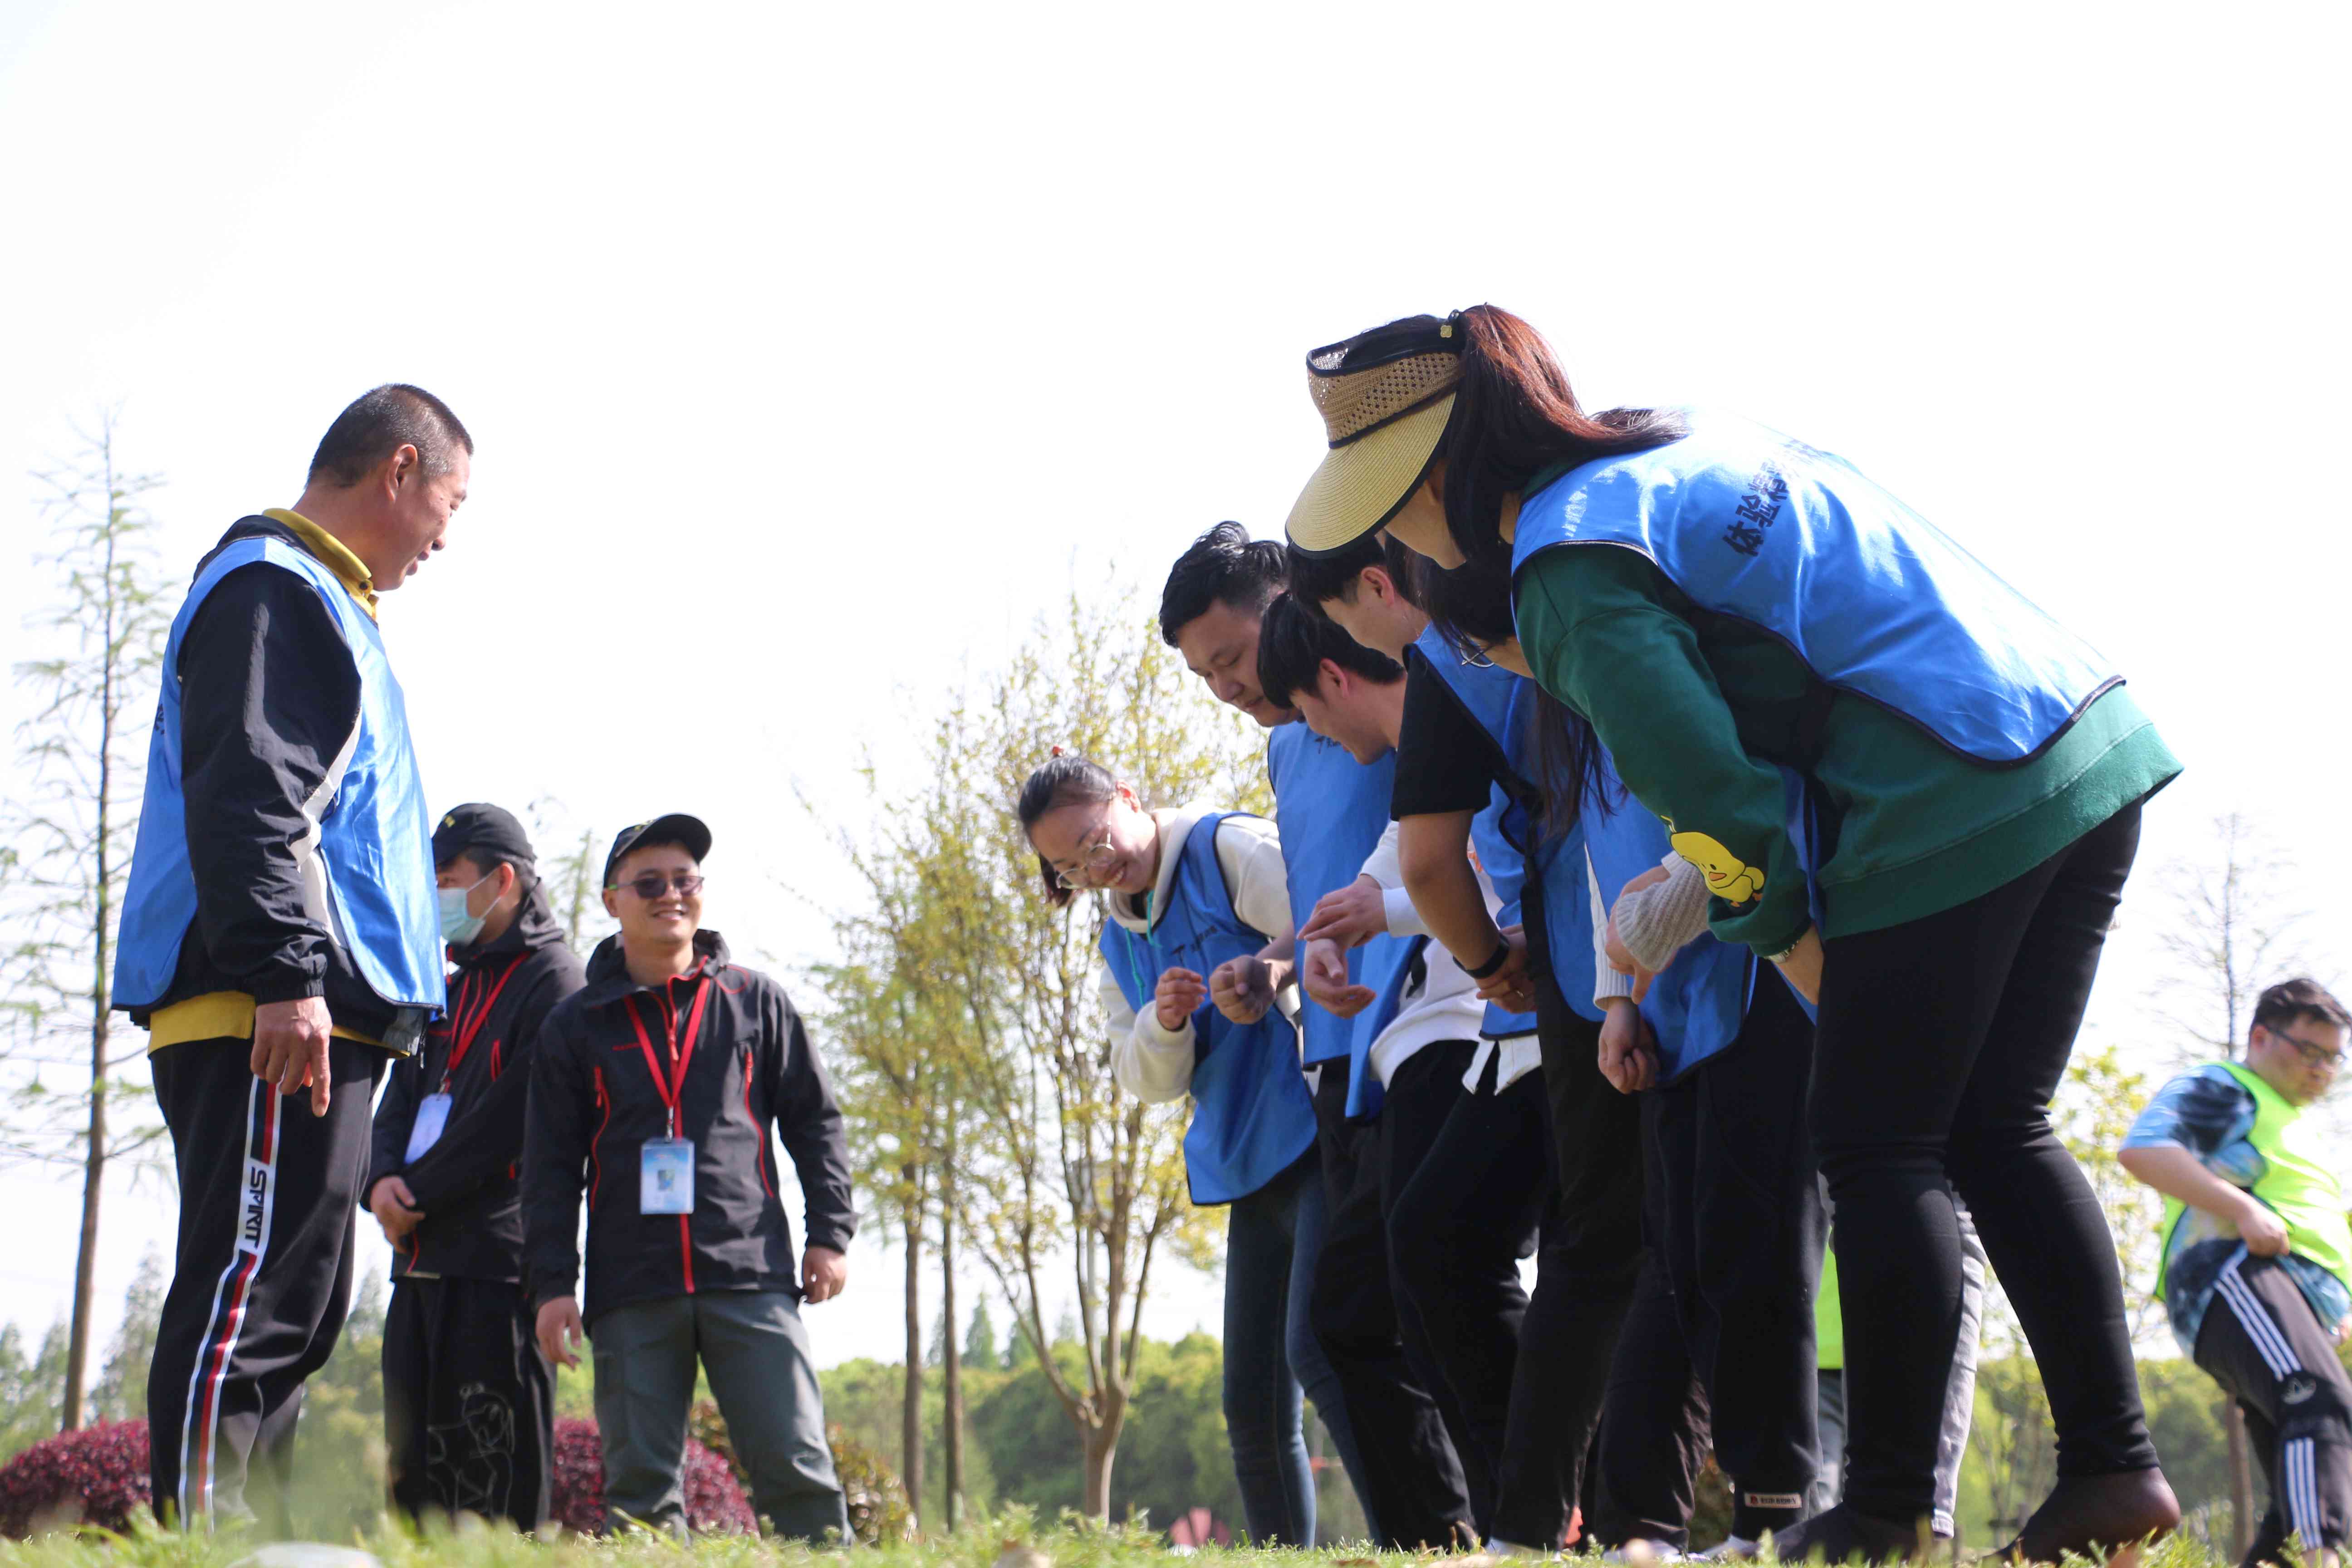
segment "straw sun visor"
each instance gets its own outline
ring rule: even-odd
[[[1382,524],[1400,509],[1422,479],[1449,420],[1462,373],[1460,352],[1452,325],[1422,317],[1318,351],[1308,356],[1310,394],[1326,425],[1330,449],[1296,502],[1286,525],[1290,542],[1309,554],[1335,552]]]

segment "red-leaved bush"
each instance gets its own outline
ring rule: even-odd
[[[593,1421],[570,1418],[556,1421],[554,1439],[553,1517],[568,1531],[593,1534],[605,1528],[602,1442]],[[724,1459],[697,1440],[688,1439],[682,1484],[688,1527],[698,1533],[756,1533],[756,1521],[750,1504]]]
[[[131,1420],[84,1428],[49,1438],[21,1452],[0,1471],[0,1537],[26,1538],[38,1529],[69,1529],[80,1523],[123,1530],[133,1514],[147,1510],[150,1500],[150,1451],[146,1421]]]

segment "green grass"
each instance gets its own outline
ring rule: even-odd
[[[387,1525],[342,1543],[364,1548],[389,1568],[657,1568],[690,1557],[709,1568],[788,1568],[816,1563],[839,1563],[841,1553],[740,1537],[712,1537],[684,1546],[656,1535],[605,1541],[572,1536],[542,1542],[480,1525],[416,1535]],[[860,1548],[851,1560],[862,1568],[1137,1568],[1148,1563],[1168,1568],[1173,1555],[1160,1535],[1145,1526],[1099,1528],[1069,1520],[1041,1527],[1017,1508],[950,1536],[879,1548]],[[0,1542],[0,1568],[231,1568],[262,1543],[259,1538],[229,1531],[211,1538],[142,1531],[124,1537],[54,1535],[27,1542]],[[1409,1564],[1445,1561],[1439,1554],[1377,1554],[1360,1543],[1307,1552],[1205,1548],[1190,1557],[1196,1568],[1235,1568],[1271,1562],[1305,1568],[1314,1565]],[[2200,1540],[2178,1535],[2148,1551],[2143,1568],[2230,1568]]]

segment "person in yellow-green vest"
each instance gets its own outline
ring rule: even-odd
[[[2321,1155],[2319,1130],[2301,1117],[2330,1087],[2343,1059],[2352,1013],[2315,981],[2294,978],[2263,992],[2253,1013],[2245,1060],[2209,1064],[2170,1080],[2136,1121],[2118,1156],[2126,1172],[2167,1198],[2158,1289],[2179,1344],[2238,1402],[2270,1486],[2271,1502],[2245,1563],[2277,1561],[2290,1536],[2300,1538],[2304,1561],[2334,1566],[2352,1528],[2352,1383],[2335,1352],[2352,1321],[2352,1243],[2337,1175]]]

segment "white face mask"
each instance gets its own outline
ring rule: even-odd
[[[470,914],[468,907],[471,892],[496,876],[495,871],[487,874],[470,886],[463,889],[443,888],[436,889],[440,931],[445,942],[452,945],[467,945],[478,937],[487,919],[487,910],[481,915]]]

